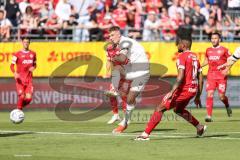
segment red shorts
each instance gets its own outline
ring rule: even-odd
[[[27,93],[32,95],[33,91],[33,86],[31,82],[27,84],[23,84],[20,82],[16,81],[16,87],[18,95],[25,94]]]
[[[178,108],[184,109],[188,104],[190,100],[194,97],[195,97],[196,93],[197,92],[190,92],[187,90],[183,90],[181,91],[176,91],[173,96],[172,99],[166,99],[167,97],[167,95],[163,98],[162,103],[166,108],[168,110],[173,109],[171,108],[176,108],[180,109]]]
[[[131,83],[132,81],[121,78],[119,83],[119,87],[118,88],[119,92],[124,92],[122,93],[128,94],[129,91],[131,87]]]
[[[215,91],[215,89],[218,89],[218,93],[223,94],[226,92],[227,84],[227,79],[210,79],[212,80],[207,79],[206,91]]]

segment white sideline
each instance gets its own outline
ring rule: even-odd
[[[35,131],[31,131],[7,130],[0,130],[0,134],[14,133],[19,134],[40,134],[59,135],[74,135],[93,136],[115,136],[132,137],[137,136],[140,134],[132,133],[113,134],[111,133],[90,133],[72,132],[51,132]],[[150,137],[168,138],[194,138],[196,134],[192,133],[154,133],[150,135],[152,136]],[[230,137],[217,137],[218,135],[225,134],[240,134],[240,132],[215,132],[211,133],[208,133],[210,137],[205,137],[208,138],[222,140],[240,140],[240,138]],[[213,137],[210,136],[212,135]],[[213,136],[215,135],[216,137]]]

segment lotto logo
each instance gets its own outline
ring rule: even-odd
[[[220,56],[209,56],[209,60],[219,60],[220,58]]]
[[[23,60],[22,64],[32,64],[33,62],[33,60]]]

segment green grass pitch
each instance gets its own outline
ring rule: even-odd
[[[233,109],[233,117],[228,118],[224,109],[214,109],[214,123],[208,123],[208,129],[204,138],[195,138],[196,130],[182,119],[178,117],[171,111],[166,113],[161,124],[159,124],[153,133],[150,141],[134,141],[135,136],[141,133],[145,127],[146,122],[153,110],[136,110],[131,124],[124,134],[116,136],[111,134],[112,129],[118,124],[110,125],[105,124],[111,115],[110,113],[87,122],[68,122],[59,120],[53,112],[45,111],[29,111],[25,112],[25,122],[19,125],[12,124],[9,120],[9,112],[0,112],[0,160],[91,160],[175,160],[208,160],[212,159],[223,160],[239,160],[240,154],[239,150],[240,146],[240,109]],[[191,112],[204,123],[205,109],[192,109]]]

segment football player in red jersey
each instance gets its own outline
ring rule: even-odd
[[[191,45],[191,40],[183,39],[178,41],[178,49],[180,53],[177,60],[177,64],[178,74],[177,79],[172,89],[163,99],[160,105],[157,106],[146,127],[144,132],[134,140],[149,140],[149,136],[152,131],[158,124],[161,120],[163,113],[168,110],[174,108],[174,112],[183,118],[191,124],[197,129],[197,136],[202,136],[206,130],[207,126],[201,125],[199,121],[188,111],[187,112],[186,107],[191,99],[195,97],[194,101],[197,106],[201,106],[200,97],[202,91],[203,81],[202,71],[201,70],[199,61],[196,54],[190,51]]]
[[[113,61],[113,57],[117,55],[118,54],[120,50],[119,47],[110,43],[107,48],[106,50],[107,54],[107,64],[106,66],[108,77],[112,76],[112,82],[110,86],[110,90],[105,92],[106,95],[110,97],[110,101],[112,108],[113,115],[111,119],[108,122],[108,124],[112,124],[116,121],[117,121],[121,120],[118,113],[118,106],[117,97],[115,96],[119,95],[118,92],[121,92],[122,106],[123,111],[125,114],[126,108],[126,104],[127,106],[126,100],[127,102],[127,98],[126,96],[130,88],[130,84],[131,82],[127,80],[125,80],[125,72],[122,66],[123,63],[117,61]]]
[[[226,108],[228,116],[232,116],[232,111],[230,107],[229,106],[228,97],[225,95],[227,86],[227,76],[223,74],[221,70],[218,70],[218,66],[222,65],[226,63],[231,54],[229,53],[228,49],[222,46],[220,46],[221,36],[218,32],[211,33],[211,37],[212,47],[206,49],[206,56],[202,66],[203,67],[208,65],[209,67],[207,77],[207,85],[206,83],[207,96],[206,103],[207,115],[205,119],[206,122],[212,122],[212,118],[213,100],[213,96],[216,88],[218,91],[219,97],[220,99],[224,104]],[[223,70],[227,68],[222,68]]]
[[[23,49],[15,53],[12,58],[12,62],[10,68],[14,75],[14,77],[16,81],[16,86],[18,97],[17,108],[21,110],[27,105],[30,104],[30,103],[32,99],[33,88],[32,81],[32,73],[36,68],[36,53],[30,50],[29,51],[30,39],[27,37],[23,37],[22,39],[22,43]],[[16,68],[15,70],[15,66],[16,64]]]

